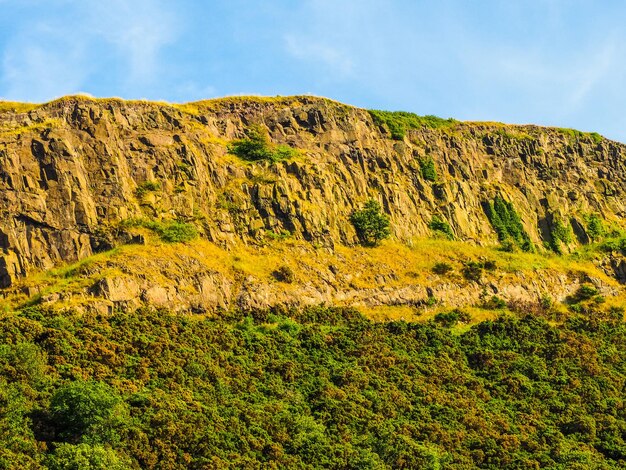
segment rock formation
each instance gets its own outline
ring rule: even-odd
[[[27,274],[86,257],[130,240],[134,235],[124,228],[129,220],[181,220],[195,225],[203,237],[225,248],[234,243],[255,243],[267,235],[289,233],[292,238],[331,249],[338,244],[350,246],[358,242],[349,215],[371,197],[380,201],[391,222],[392,235],[397,241],[429,236],[434,215],[448,223],[456,239],[481,245],[497,243],[497,237],[484,207],[498,195],[511,203],[519,215],[527,235],[539,251],[550,243],[556,220],[572,227],[570,247],[590,241],[585,216],[596,213],[608,224],[622,224],[626,215],[626,146],[595,135],[563,129],[483,123],[454,122],[442,127],[423,126],[410,130],[398,141],[367,111],[325,99],[305,96],[284,98],[231,98],[180,105],[77,97],[68,97],[41,106],[4,106],[0,119],[0,287],[8,287]],[[253,124],[266,130],[272,142],[297,148],[298,155],[285,161],[248,163],[228,153],[228,142],[242,138]],[[435,182],[423,177],[420,163],[425,159],[433,160],[437,175]],[[116,282],[104,281],[93,289],[107,296],[115,296]],[[614,259],[606,266],[623,276],[625,262]],[[167,294],[154,290],[147,297],[161,298]]]

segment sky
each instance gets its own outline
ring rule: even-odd
[[[86,93],[99,97],[116,97],[185,102],[229,95],[277,95],[314,94],[365,108],[401,110],[463,120],[482,120],[560,126],[599,133],[626,143],[626,2],[615,0],[247,0],[0,0],[0,99],[41,103],[67,94]]]

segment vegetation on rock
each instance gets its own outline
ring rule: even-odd
[[[443,235],[445,237],[451,240],[455,239],[454,238],[454,234],[450,226],[447,222],[437,215],[434,215],[429,224],[429,228],[437,234]]]
[[[493,200],[488,202],[485,207],[487,216],[492,226],[496,232],[499,240],[504,248],[510,251],[513,245],[520,248],[524,251],[533,251],[534,248],[531,241],[522,224],[521,220],[512,203],[503,199],[499,194]]]
[[[370,199],[364,205],[362,209],[354,211],[351,216],[350,220],[354,227],[360,241],[363,245],[370,246],[375,246],[379,244],[381,240],[389,237],[390,233],[390,224],[388,216],[382,213],[380,204],[375,199]]]
[[[550,242],[550,246],[553,251],[560,254],[563,253],[563,245],[566,245],[572,242],[573,236],[571,226],[568,222],[563,222],[557,215],[553,219],[551,232],[550,233],[551,238]]]
[[[408,130],[419,129],[425,127],[433,129],[449,127],[455,125],[458,121],[451,119],[444,119],[433,115],[421,116],[412,113],[400,111],[390,112],[392,111],[368,110],[375,124],[386,129],[394,140],[403,140]]]
[[[434,161],[431,156],[419,160],[421,173],[423,178],[428,181],[433,182],[437,181],[437,174],[435,165]]]
[[[228,151],[233,154],[244,160],[253,162],[256,161],[266,161],[275,162],[291,158],[297,154],[296,150],[286,145],[275,145],[270,142],[267,132],[259,126],[250,126],[246,131],[246,138],[231,142],[228,146]]]
[[[169,243],[179,243],[191,241],[198,236],[198,232],[195,226],[190,223],[179,221],[162,221],[143,219],[126,219],[121,225],[125,227],[144,227],[154,232],[163,241]]]

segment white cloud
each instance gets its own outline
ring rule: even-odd
[[[16,100],[42,102],[76,91],[87,75],[87,69],[84,65],[84,51],[82,46],[66,37],[61,37],[43,28],[34,28],[33,30],[14,38],[9,44],[6,50],[2,61],[3,75],[2,79],[6,86],[3,92],[9,99]]]
[[[131,2],[124,0],[110,0],[105,2],[98,0],[86,2],[89,21],[89,29],[95,34],[114,46],[119,54],[128,64],[128,79],[129,83],[151,81],[158,72],[158,56],[162,47],[172,42],[176,38],[177,32],[176,15],[157,0],[135,0]]]
[[[177,33],[176,15],[159,0],[135,0],[131,2],[123,0],[85,0],[83,1],[66,1],[62,7],[51,8],[45,18],[35,16],[21,24],[18,32],[7,40],[2,59],[1,92],[10,99],[36,101],[44,101],[87,88],[93,75],[99,73],[119,82],[120,92],[128,94],[146,93],[148,86],[158,81],[164,68],[159,62],[162,48],[176,39]]]
[[[287,52],[297,59],[315,63],[320,63],[327,67],[330,71],[344,77],[351,75],[353,68],[353,62],[347,54],[337,48],[321,42],[316,42],[308,38],[300,37],[296,37],[292,35],[286,35],[284,39]]]

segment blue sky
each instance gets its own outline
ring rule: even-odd
[[[301,0],[212,0],[0,0],[0,97],[12,100],[42,102],[67,94],[82,92],[101,97],[114,96],[183,102],[235,94],[287,95],[312,93],[358,106],[430,114],[466,120],[485,120],[552,125],[595,131],[626,143],[626,2],[571,0]]]

